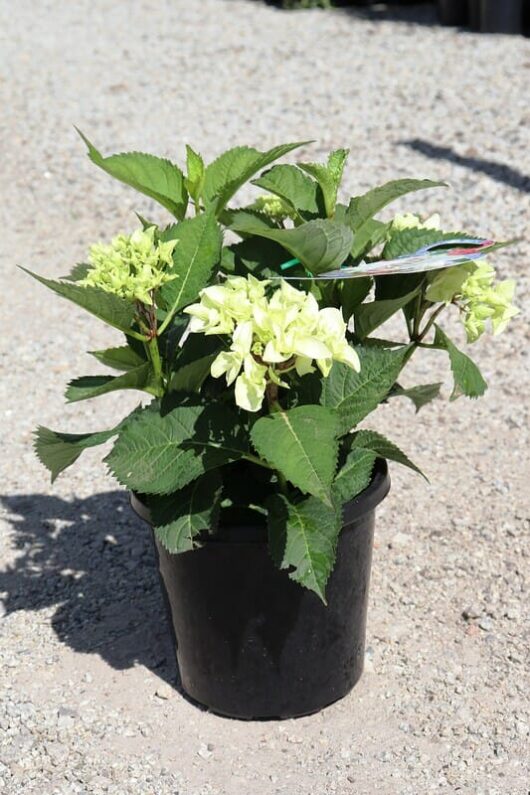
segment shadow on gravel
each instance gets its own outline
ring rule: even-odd
[[[33,611],[56,605],[51,624],[59,639],[77,652],[98,654],[114,669],[125,669],[137,664],[144,665],[166,681],[175,684],[178,673],[159,583],[153,543],[146,525],[133,514],[126,491],[113,491],[71,501],[45,495],[0,496],[0,501],[10,514],[18,557],[6,571],[0,571],[0,594],[7,613],[20,610]],[[182,692],[179,680],[175,685]]]
[[[451,148],[436,145],[421,139],[413,139],[406,141],[401,141],[400,144],[429,158],[448,161],[476,172],[482,173],[494,180],[506,184],[523,193],[530,193],[530,177],[518,170],[500,162],[484,159],[474,155],[463,156],[458,154]]]
[[[372,6],[367,2],[354,5],[345,0],[342,3],[336,0],[334,6],[330,11],[339,12],[347,16],[374,21],[388,21],[399,22],[411,25],[434,26],[440,26],[435,6],[432,2],[414,3],[376,3]],[[279,10],[292,10],[282,8],[281,0],[250,0],[254,2],[262,2]],[[303,13],[303,10],[297,9],[297,13]]]

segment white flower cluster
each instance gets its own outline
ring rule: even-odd
[[[284,387],[290,386],[281,378],[293,369],[301,376],[314,371],[313,360],[325,378],[329,374],[333,361],[343,362],[358,371],[360,367],[359,358],[346,339],[346,325],[338,308],[320,308],[314,296],[294,288],[282,280],[269,298],[266,294],[269,281],[249,277],[229,277],[224,284],[204,288],[200,294],[200,301],[183,310],[191,316],[190,331],[196,333],[230,335],[232,340],[229,350],[220,353],[212,364],[211,375],[216,378],[226,375],[227,384],[235,383],[235,400],[241,408],[254,412],[261,408],[268,383]]]

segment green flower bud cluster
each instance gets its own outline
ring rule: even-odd
[[[110,245],[98,244],[91,246],[88,259],[91,267],[84,279],[80,280],[79,284],[85,286],[93,286],[131,301],[138,301],[147,305],[153,305],[153,293],[165,283],[178,277],[167,272],[168,267],[172,266],[172,254],[177,241],[159,242],[155,240],[155,226],[142,230],[137,230],[130,236],[120,235],[114,238]]]
[[[288,218],[292,218],[296,215],[290,208],[288,204],[279,197],[271,194],[267,194],[258,197],[252,205],[250,209],[255,210],[265,215],[275,221],[282,221]]]
[[[512,303],[515,287],[515,280],[506,280],[495,283],[495,271],[492,266],[487,263],[481,263],[464,282],[460,290],[460,296],[464,309],[464,325],[469,342],[475,342],[485,331],[488,323],[490,322],[493,334],[499,334],[504,330],[511,319],[520,312]]]
[[[422,223],[420,216],[412,213],[405,213],[403,214],[396,214],[392,221],[392,231],[402,231],[408,229],[436,230],[440,229],[440,217],[438,213],[436,213],[430,216]]]

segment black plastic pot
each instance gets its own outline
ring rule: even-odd
[[[481,28],[481,0],[468,0],[469,25],[473,31],[479,31]]]
[[[481,31],[489,33],[501,33],[514,34],[521,33],[523,28],[523,4],[522,0],[481,0]]]
[[[386,462],[379,460],[372,481],[366,490],[344,508],[344,526],[339,539],[336,564],[326,588],[327,607],[315,595],[290,579],[286,572],[275,568],[268,553],[265,527],[224,527],[197,549],[177,555],[169,553],[156,541],[160,570],[177,644],[177,656],[183,688],[192,698],[219,713],[238,718],[286,718],[312,713],[346,695],[360,678],[363,668],[367,603],[376,507],[388,493],[390,482]],[[149,523],[150,516],[147,509],[134,494],[131,499],[134,510]]]
[[[455,26],[466,25],[469,19],[468,8],[466,0],[438,0],[438,13],[440,21],[443,25]]]

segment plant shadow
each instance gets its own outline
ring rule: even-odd
[[[477,153],[465,155],[460,155],[450,147],[437,145],[423,139],[411,139],[413,140],[400,141],[399,144],[421,154],[429,159],[444,160],[469,169],[475,172],[484,174],[493,180],[507,185],[523,193],[530,193],[530,176],[504,163],[479,157]]]
[[[39,494],[0,496],[0,501],[10,516],[17,558],[0,573],[0,589],[6,612],[35,611],[55,606],[50,623],[58,638],[77,652],[89,654],[98,653],[113,669],[124,670],[138,664],[143,665],[174,686],[182,693],[171,633],[161,592],[153,541],[148,527],[136,517],[130,507],[127,492],[111,491],[70,501],[54,496]]]

